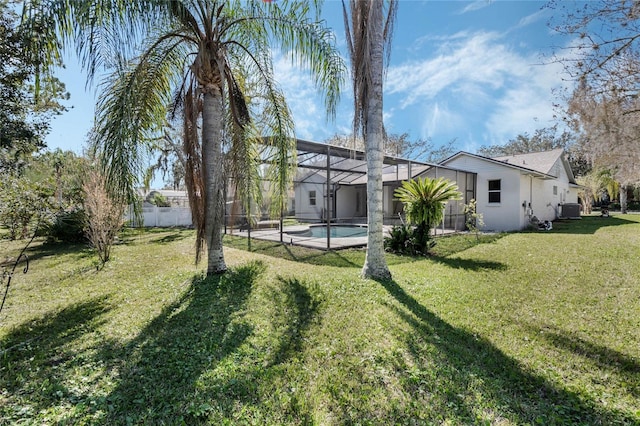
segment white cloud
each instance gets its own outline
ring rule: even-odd
[[[418,61],[407,62],[389,69],[386,85],[386,92],[400,98],[399,107],[403,109],[426,108],[422,131],[432,135],[456,134],[456,130],[473,127],[486,129],[483,143],[503,143],[521,133],[552,125],[553,109],[552,89],[563,85],[560,65],[533,65],[539,62],[534,53],[529,54],[517,52],[508,46],[500,34],[489,32],[480,32],[464,38],[457,37],[442,41],[435,55]]]
[[[425,106],[424,113],[424,119],[422,122],[422,127],[420,130],[420,138],[424,139],[429,138],[436,138],[440,136],[454,131],[464,123],[463,117],[458,113],[450,109],[446,104],[441,104],[437,102]]]
[[[523,74],[525,68],[522,59],[512,52],[504,45],[496,42],[501,38],[497,33],[484,32],[473,35],[465,39],[442,43],[436,56],[424,60],[407,63],[389,69],[386,87],[387,93],[404,93],[405,97],[402,103],[402,107],[406,107],[424,98],[429,99],[435,97],[444,91],[451,90],[471,90],[498,89],[504,85],[505,79]]]
[[[476,0],[468,5],[458,12],[459,14],[463,14],[474,11],[479,10],[490,5],[491,1],[489,0]]]
[[[533,24],[541,20],[549,17],[550,13],[549,9],[540,9],[540,10],[521,19],[515,28],[520,28],[528,26]]]
[[[294,119],[296,130],[296,135],[303,139],[317,140],[322,136],[328,136],[326,131],[327,114],[323,108],[323,104],[318,92],[313,82],[310,77],[308,70],[294,65],[288,58],[281,54],[274,53],[274,74],[284,94]]]
[[[536,129],[553,125],[555,112],[553,106],[554,100],[552,90],[562,88],[565,84],[561,77],[562,69],[561,64],[551,64],[547,65],[533,65],[529,67],[526,81],[511,87],[501,97],[496,100],[495,106],[487,120],[487,131],[493,143],[503,143],[519,134],[526,133],[532,134]]]

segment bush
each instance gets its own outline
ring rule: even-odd
[[[150,199],[150,203],[158,207],[171,207],[171,205],[167,198],[161,194],[157,193],[154,193],[152,198]]]
[[[85,233],[87,218],[85,211],[81,208],[79,208],[69,211],[60,211],[55,217],[52,223],[47,226],[44,230],[44,235],[51,241],[67,242],[71,243],[86,242],[87,240]]]
[[[428,255],[429,250],[434,247],[436,243],[430,236],[429,229],[425,233],[423,228],[419,226],[414,228],[406,225],[399,225],[393,227],[389,233],[389,237],[385,238],[384,243],[385,250],[394,253],[415,256],[424,256]]]
[[[84,195],[84,206],[87,216],[87,221],[86,234],[92,246],[95,250],[99,258],[102,267],[110,258],[111,249],[115,241],[117,234],[124,224],[124,210],[125,206],[122,201],[112,198],[107,190],[104,177],[96,170],[90,170],[86,177],[83,187]]]

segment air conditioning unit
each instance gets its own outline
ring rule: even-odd
[[[580,209],[580,204],[576,203],[568,203],[560,205],[560,218],[579,219],[581,218]]]

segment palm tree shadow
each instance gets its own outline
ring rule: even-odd
[[[526,328],[533,334],[540,337],[560,349],[571,352],[582,357],[596,365],[600,369],[617,374],[627,376],[628,390],[636,397],[640,396],[640,360],[619,351],[591,342],[559,328],[549,325],[544,325],[540,327],[526,324]]]
[[[413,367],[401,359],[397,361],[406,371],[416,367],[419,371],[403,377],[402,383],[412,395],[431,395],[425,404],[439,404],[455,424],[472,424],[482,421],[474,409],[474,393],[479,394],[483,401],[491,400],[500,418],[506,418],[516,424],[633,424],[636,420],[625,413],[608,409],[565,389],[560,388],[544,379],[525,370],[518,362],[501,351],[488,340],[463,329],[452,326],[424,307],[393,280],[379,282],[399,304],[389,306],[400,318],[411,326],[413,332],[406,336],[406,344],[411,354]],[[427,366],[424,360],[433,357],[430,353],[431,348],[435,349],[442,361]]]
[[[444,257],[434,256],[429,258],[451,268],[476,271],[485,270],[496,270],[498,271],[507,269],[507,265],[500,262],[469,259],[464,259],[456,257]]]
[[[36,412],[58,405],[60,399],[77,397],[73,390],[67,387],[64,372],[80,365],[82,360],[76,359],[77,349],[72,349],[72,343],[86,334],[101,327],[105,321],[102,317],[112,308],[108,305],[108,296],[94,298],[78,304],[70,306],[56,313],[46,315],[39,319],[22,324],[13,330],[0,341],[0,388],[7,392],[5,400],[18,406],[26,394],[28,397],[28,405]]]
[[[256,262],[231,270],[223,275],[208,277],[197,276],[193,278],[190,288],[179,300],[167,307],[133,340],[125,346],[112,342],[103,347],[99,357],[105,363],[115,365],[120,372],[118,384],[106,398],[110,409],[105,419],[106,425],[127,422],[144,423],[152,419],[163,419],[168,423],[185,421],[198,379],[203,372],[234,352],[252,332],[252,327],[246,322],[233,320],[236,312],[242,310],[252,290],[252,285],[265,268],[264,264]]]
[[[278,277],[277,287],[272,288],[268,296],[275,313],[272,325],[276,330],[278,336],[276,346],[270,361],[270,365],[283,363],[293,354],[301,350],[303,335],[313,323],[318,312],[320,301],[317,288],[312,292],[297,279]]]

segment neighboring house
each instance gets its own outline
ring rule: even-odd
[[[570,166],[561,148],[549,151],[493,158],[463,152],[459,152],[445,160],[441,164],[477,173],[476,194],[477,212],[482,214],[486,230],[505,231],[518,230],[526,228],[534,216],[541,221],[547,220],[552,221],[561,216],[575,216],[574,208],[568,209],[578,204],[578,187]]]

